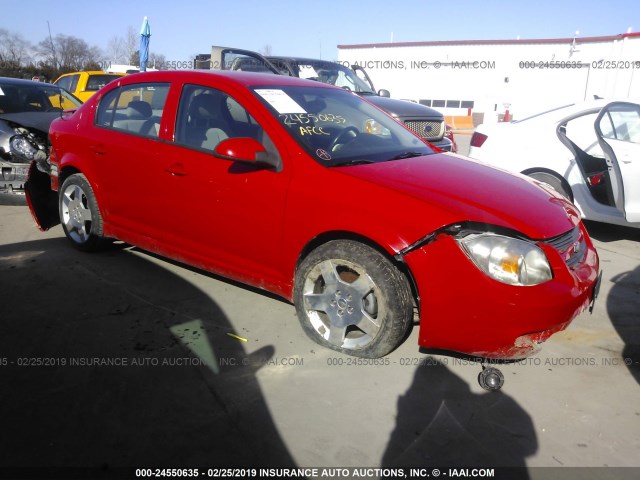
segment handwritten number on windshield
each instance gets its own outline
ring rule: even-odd
[[[313,113],[292,113],[290,114],[281,114],[279,118],[282,118],[285,125],[290,126],[306,125],[311,123],[324,122],[340,124],[347,123],[343,116],[329,113],[311,114]]]

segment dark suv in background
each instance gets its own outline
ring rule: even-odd
[[[387,90],[376,92],[366,72],[360,67],[354,65],[353,69],[338,63],[326,60],[279,56],[264,57],[256,52],[232,48],[213,46],[211,55],[203,54],[196,57],[195,68],[251,71],[258,72],[268,72],[314,80],[338,86],[357,93],[395,118],[419,136],[442,150],[452,151],[452,141],[445,136],[446,128],[443,115],[439,112],[426,106],[403,100],[391,99]],[[362,73],[364,80],[357,75],[356,71]]]

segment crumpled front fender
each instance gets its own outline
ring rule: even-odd
[[[45,231],[59,224],[60,220],[58,206],[58,192],[51,189],[51,176],[37,169],[37,161],[33,161],[30,166],[27,182],[25,184],[25,192],[29,208],[34,219],[40,230]]]
[[[597,281],[599,264],[596,251],[589,240],[584,258],[580,264],[569,269],[558,252],[549,246],[543,245],[554,274],[553,280],[534,286],[513,286],[496,281],[480,271],[462,251],[452,235],[440,234],[428,243],[407,253],[403,258],[413,274],[420,301],[420,320],[419,343],[422,347],[455,351],[479,357],[508,359],[523,358],[535,353],[541,343],[554,333],[567,327],[573,319],[591,303]]]

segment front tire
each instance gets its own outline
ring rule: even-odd
[[[79,173],[70,176],[65,179],[60,190],[59,201],[59,212],[62,225],[66,236],[77,249],[84,251],[98,251],[102,245],[102,219],[93,190],[86,177]]]
[[[381,253],[361,243],[348,240],[338,240],[329,242],[317,248],[303,260],[296,271],[294,299],[298,317],[305,332],[310,338],[321,345],[349,355],[367,358],[379,358],[391,352],[403,341],[413,317],[413,299],[407,278]]]

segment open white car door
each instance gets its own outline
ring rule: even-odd
[[[613,102],[604,107],[599,114],[595,122],[595,129],[599,143],[604,153],[608,168],[616,208],[622,212],[628,222],[640,222],[640,105],[626,102]]]
[[[280,74],[276,67],[260,54],[256,52],[241,49],[217,46],[213,46],[211,51],[210,68],[221,70],[236,70],[254,72]]]

